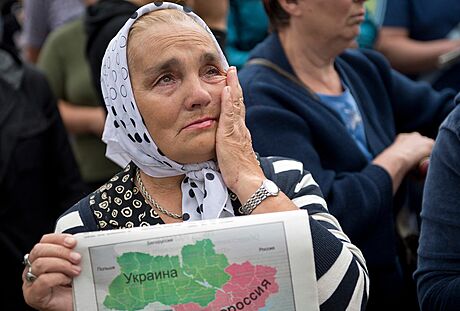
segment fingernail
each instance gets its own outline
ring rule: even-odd
[[[72,268],[75,273],[78,274],[81,272],[81,267],[76,265],[73,265]]]
[[[75,238],[71,237],[66,237],[64,241],[64,244],[67,246],[72,246],[74,245],[76,241]]]
[[[227,95],[230,95],[230,86],[225,86],[225,88],[224,88]]]
[[[75,261],[77,261],[81,259],[81,255],[79,253],[75,252],[71,252],[70,254],[70,258],[74,260]]]

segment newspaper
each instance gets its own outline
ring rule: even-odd
[[[291,211],[277,213],[227,218],[194,222],[75,234],[78,243],[75,250],[82,254],[82,274],[73,280],[74,310],[166,310],[183,311],[206,310],[230,311],[243,310],[319,310],[311,236],[307,211]]]

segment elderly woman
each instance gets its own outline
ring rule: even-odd
[[[247,67],[239,74],[247,108],[246,120],[252,136],[255,151],[263,155],[287,156],[301,161],[317,180],[324,194],[332,214],[336,216],[351,240],[363,250],[369,269],[372,284],[369,305],[389,310],[402,309],[405,301],[416,309],[415,287],[401,254],[401,243],[396,234],[395,209],[394,198],[406,198],[404,177],[431,153],[434,136],[441,122],[453,108],[453,93],[435,93],[428,85],[414,83],[391,69],[383,57],[372,51],[346,50],[356,38],[365,15],[364,0],[266,0],[265,4],[274,32],[253,51]],[[409,280],[408,288],[404,279]]]
[[[102,68],[102,87],[109,113],[103,138],[107,145],[107,155],[127,168],[107,183],[74,206],[58,220],[56,233],[44,236],[25,259],[23,291],[26,300],[31,306],[43,310],[72,310],[71,280],[81,272],[79,264],[81,256],[73,250],[77,242],[68,233],[162,224],[176,222],[292,210],[301,208],[309,210],[320,308],[324,310],[350,309],[357,310],[365,307],[368,295],[367,271],[360,251],[350,243],[335,219],[329,214],[319,189],[309,173],[303,171],[301,163],[281,158],[257,158],[252,148],[250,136],[244,122],[245,112],[242,95],[235,68],[229,68],[216,40],[201,19],[187,9],[171,3],[153,3],[140,8],[124,26],[108,46]]]

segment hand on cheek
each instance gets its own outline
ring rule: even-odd
[[[251,136],[245,124],[245,110],[242,91],[237,77],[236,68],[232,67],[227,71],[227,86],[223,89],[220,119],[216,135],[216,149],[218,164],[226,185],[234,192],[238,195],[239,190],[250,180],[259,186],[264,177],[263,173],[258,164],[252,146]]]

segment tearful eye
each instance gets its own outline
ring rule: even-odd
[[[220,71],[216,68],[210,68],[207,72],[208,75],[215,75],[220,74]]]
[[[156,85],[169,85],[173,83],[175,81],[173,76],[169,74],[168,74],[160,77],[155,84]]]
[[[208,78],[212,78],[223,75],[222,74],[221,71],[217,68],[213,66],[209,66],[205,71],[205,76]]]

